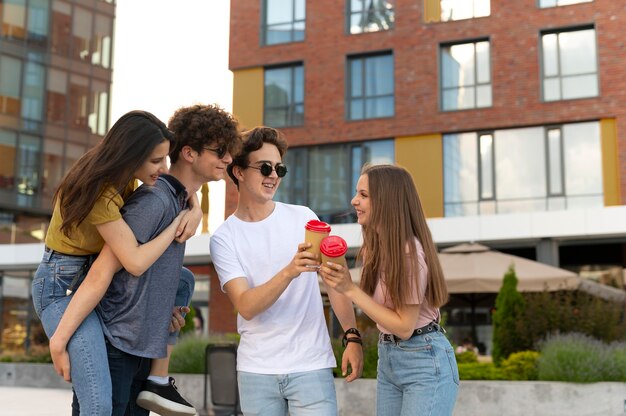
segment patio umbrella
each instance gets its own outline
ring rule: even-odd
[[[501,287],[504,275],[510,266],[514,266],[515,272],[518,279],[517,289],[521,292],[532,292],[566,290],[581,290],[605,299],[615,301],[625,301],[626,293],[622,290],[600,284],[590,280],[581,278],[578,274],[539,262],[493,250],[486,246],[475,243],[465,243],[442,250],[439,258],[450,294],[473,293],[498,293]]]

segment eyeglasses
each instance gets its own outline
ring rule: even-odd
[[[217,157],[220,159],[224,158],[225,154],[229,151],[228,150],[227,146],[223,145],[221,147],[215,148],[203,147],[204,150],[207,150],[216,153]]]
[[[263,176],[268,177],[271,175],[272,171],[275,171],[277,176],[280,178],[284,177],[288,171],[286,165],[282,163],[277,163],[273,168],[270,162],[264,162],[259,166],[248,166],[249,168],[258,169]]]

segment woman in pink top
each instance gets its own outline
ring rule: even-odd
[[[418,415],[442,416],[451,415],[456,401],[459,382],[458,370],[453,349],[439,323],[439,307],[447,301],[448,293],[436,251],[413,180],[405,169],[390,165],[365,165],[357,184],[356,195],[352,200],[363,235],[363,243],[359,255],[363,263],[360,288],[352,282],[348,269],[330,262],[322,266],[320,272],[325,282],[347,296],[376,323],[381,332],[378,345],[377,404],[377,415],[401,416]]]

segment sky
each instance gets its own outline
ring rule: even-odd
[[[228,111],[232,111],[232,74],[228,69],[229,0],[117,0],[113,53],[113,74],[111,98],[111,125],[124,113],[137,109],[150,111],[166,123],[175,110],[180,107],[200,103],[216,103]],[[210,183],[209,231],[213,232],[224,219],[224,181]]]

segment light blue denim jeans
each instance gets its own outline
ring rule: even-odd
[[[74,394],[71,414],[104,415],[110,416],[112,411],[112,387],[105,341],[100,321],[95,311],[92,311],[78,328],[70,340],[67,348],[70,358],[71,372]],[[81,284],[96,256],[69,256],[47,249],[35,274],[32,285],[32,293],[34,308],[48,337],[53,335],[72,297],[66,293],[71,286],[73,295]],[[183,267],[176,297],[176,306],[188,306],[191,300],[195,283],[193,274],[187,269]],[[170,335],[168,343],[175,344],[178,332]]]
[[[75,332],[67,346],[70,360],[73,389],[79,400],[83,415],[111,415],[112,408],[111,397],[111,383],[104,337],[100,321],[93,310]],[[95,256],[70,256],[47,250],[35,274],[32,284],[32,292],[34,308],[48,337],[53,335],[72,297],[67,295],[67,290],[74,280],[74,293],[86,275]],[[78,409],[73,409],[73,413],[77,414]]]
[[[241,408],[242,412],[247,416],[309,416],[337,416],[337,403],[332,368],[311,371],[278,375],[270,374],[258,374],[238,371],[238,380]]]
[[[440,332],[432,332],[421,335],[416,335],[405,341],[389,342],[379,341],[378,346],[377,403],[377,416],[447,416],[452,415],[457,396],[459,381],[458,369],[453,349],[445,335]]]

